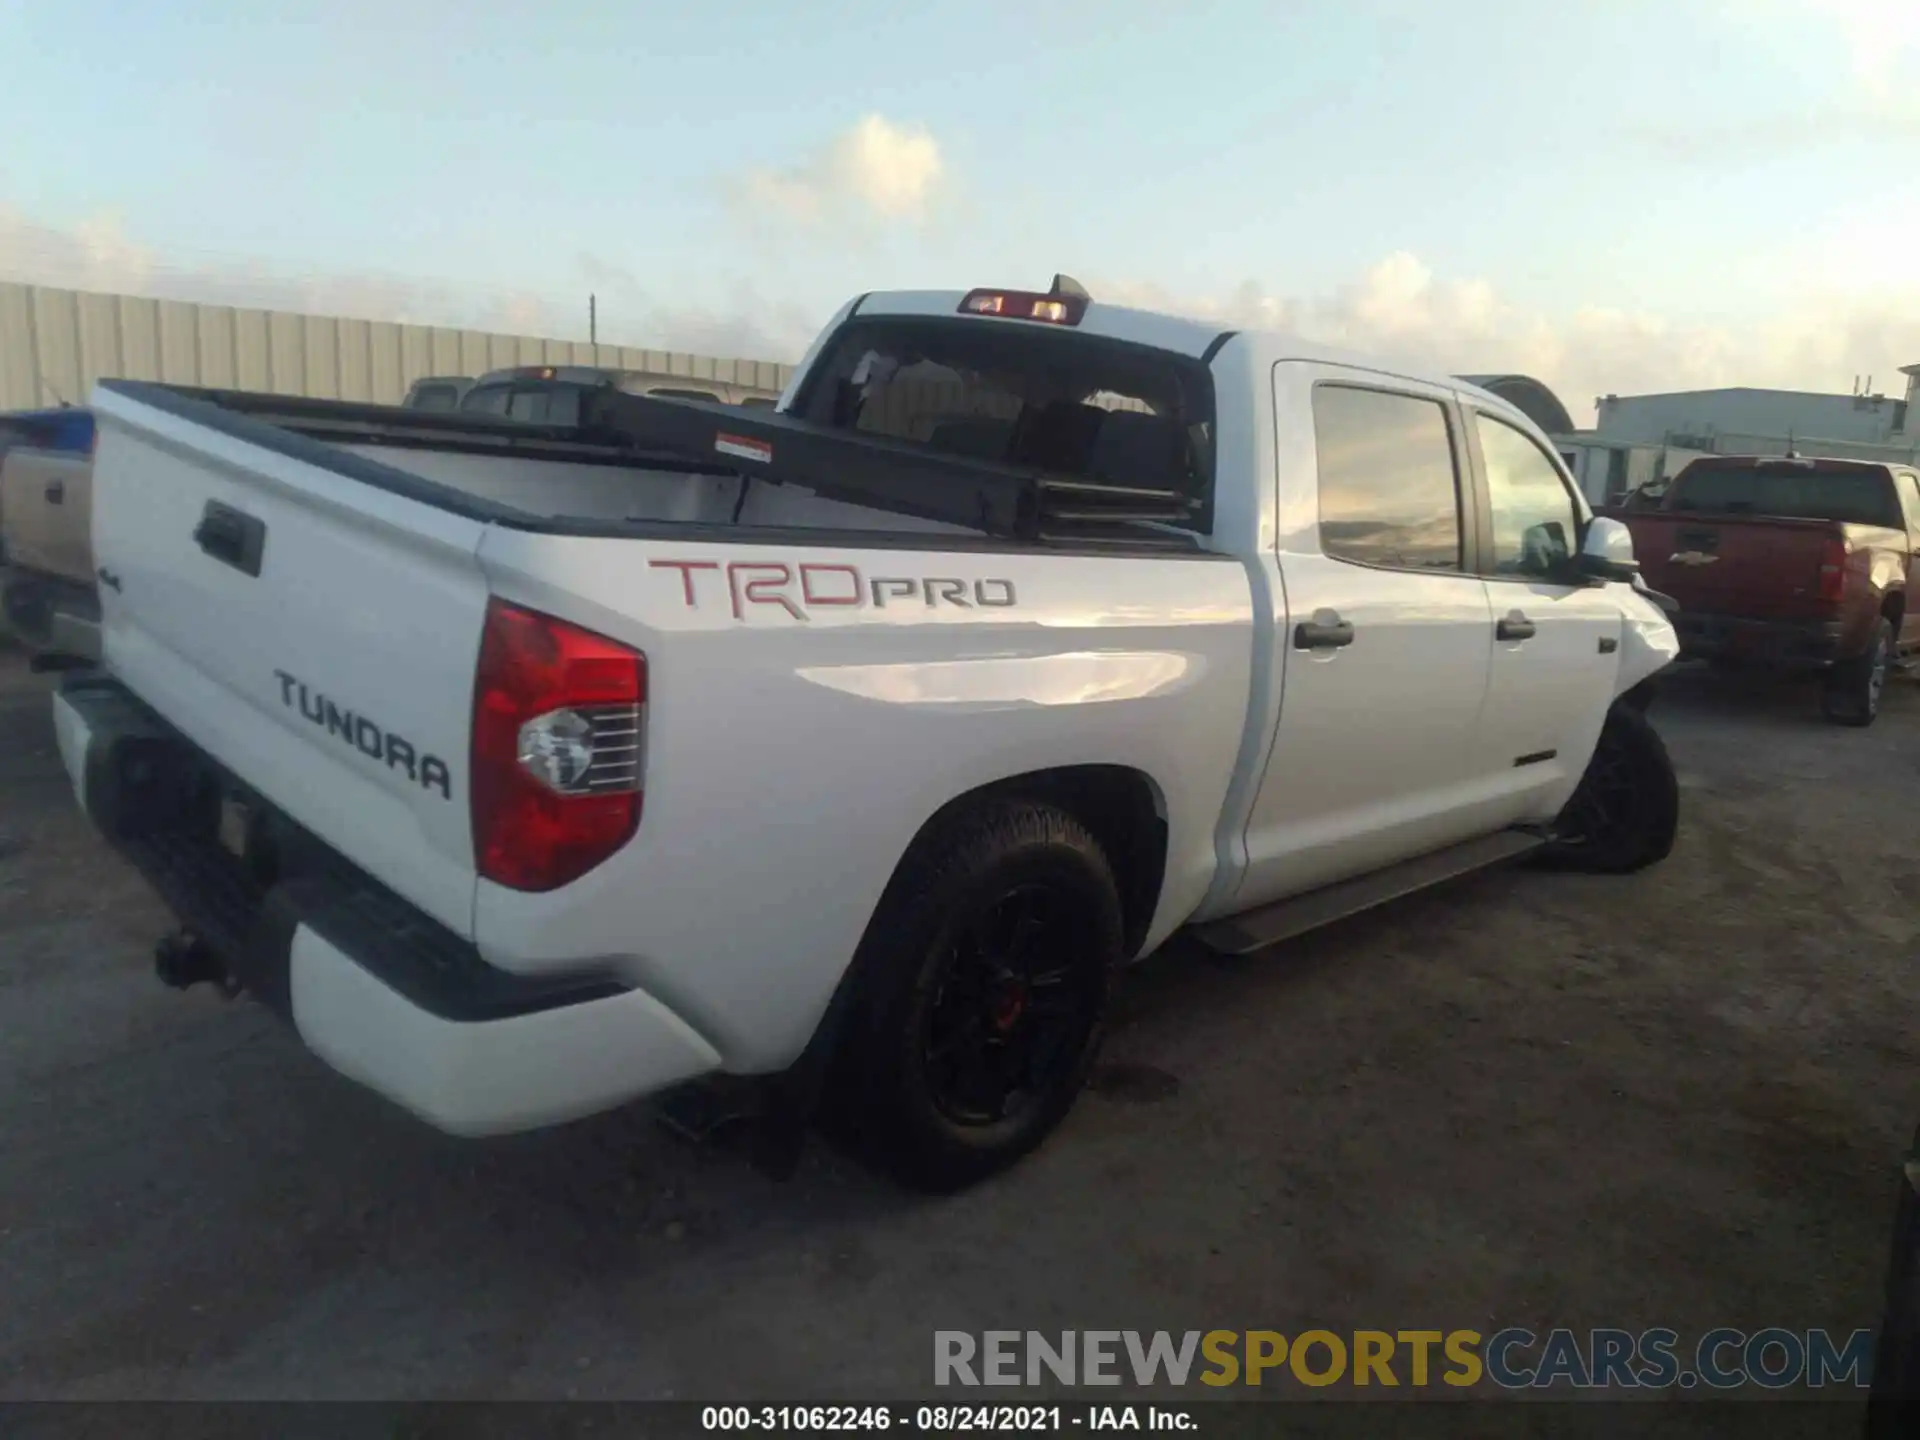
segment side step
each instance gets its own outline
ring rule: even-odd
[[[1408,860],[1375,872],[1332,884],[1255,910],[1196,926],[1193,933],[1203,945],[1227,956],[1248,954],[1390,901],[1473,872],[1512,861],[1547,844],[1547,836],[1532,831],[1506,830]]]

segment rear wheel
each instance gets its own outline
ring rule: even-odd
[[[870,1156],[913,1186],[938,1191],[956,1190],[1003,1168],[1037,1145],[1063,1119],[1083,1085],[1099,1039],[1123,935],[1121,903],[1109,863],[1096,840],[1075,818],[1050,805],[1006,799],[963,812],[918,841],[880,903],[858,958],[862,985],[839,1059],[832,1103],[836,1118]]]
[[[1677,780],[1665,746],[1642,710],[1617,702],[1611,709],[1582,780],[1553,826],[1555,837],[1542,859],[1565,868],[1601,873],[1629,873],[1661,861],[1670,853],[1677,830],[1679,806]]]
[[[1873,1363],[1866,1432],[1869,1437],[1912,1436],[1920,1417],[1920,1197],[1915,1191],[1916,1161],[1920,1161],[1920,1138],[1917,1134],[1905,1173],[1900,1178],[1892,1242],[1885,1285],[1885,1300]]]
[[[1873,637],[1865,653],[1836,667],[1828,676],[1823,694],[1822,708],[1825,718],[1834,723],[1856,727],[1870,726],[1877,717],[1894,656],[1894,629],[1890,620],[1882,616],[1877,622]]]

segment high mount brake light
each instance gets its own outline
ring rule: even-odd
[[[1088,302],[1084,296],[983,289],[977,289],[967,294],[959,306],[961,313],[1027,320],[1073,326],[1082,319]]]
[[[558,888],[585,874],[624,846],[638,828],[642,802],[642,748],[647,690],[647,661],[639,651],[549,616],[494,600],[489,602],[475,682],[470,775],[471,815],[476,868],[483,877],[511,889],[539,892]]]

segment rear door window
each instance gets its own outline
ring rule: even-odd
[[[1447,412],[1440,402],[1411,395],[1324,383],[1313,391],[1314,429],[1318,469],[1321,549],[1330,558],[1381,568],[1426,571],[1462,570],[1459,482]]]

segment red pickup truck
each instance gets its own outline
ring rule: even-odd
[[[1920,648],[1920,617],[1908,604],[1915,553],[1920,550],[1920,475],[1909,465],[1829,459],[1714,456],[1694,460],[1675,476],[1654,508],[1626,507],[1617,513],[1633,533],[1635,550],[1649,585],[1677,600],[1682,656],[1825,673],[1823,713],[1836,724],[1867,725],[1877,716],[1887,676],[1899,659]]]

